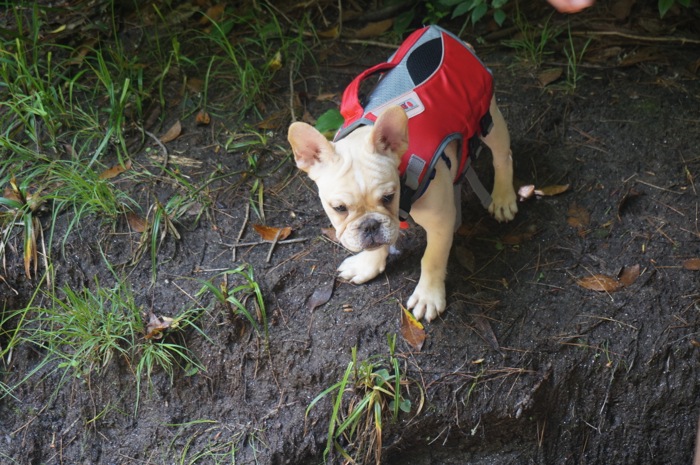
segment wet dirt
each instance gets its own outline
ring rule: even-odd
[[[619,46],[618,54],[606,61],[583,62],[575,91],[568,91],[561,80],[544,87],[538,82],[538,71],[524,64],[515,51],[495,44],[476,47],[495,77],[498,102],[510,127],[517,183],[537,186],[570,185],[565,193],[522,201],[515,221],[502,225],[490,218],[466,185],[463,190],[463,227],[455,237],[447,281],[448,310],[426,327],[427,339],[421,352],[414,351],[400,336],[401,309],[418,278],[424,235],[415,225],[404,233],[383,274],[363,286],[336,282],[335,269],[348,254],[321,233],[329,224],[316,197],[314,185],[295,168],[286,143],[286,123],[269,130],[268,145],[256,152],[264,187],[264,220],[250,206],[251,179],[235,173],[211,185],[212,209],[198,221],[186,215],[177,223],[182,239],[166,238],[159,251],[158,279],[152,286],[150,259],[122,268],[142,309],[171,317],[197,300],[208,309],[197,321],[205,335],[190,329],[169,336],[186,345],[206,369],[193,374],[178,367],[172,379],[160,371],[153,372],[151,384],[142,381],[138,412],[133,411],[137,397],[133,368],[118,358],[99,376],[61,380],[61,373],[45,366],[0,401],[0,456],[5,464],[136,464],[215,463],[322,464],[332,403],[329,397],[306,413],[312,398],[341,379],[356,346],[358,359],[388,353],[387,336],[398,333],[396,355],[407,375],[425,390],[425,404],[417,414],[418,388],[411,390],[413,411],[383,425],[383,464],[690,464],[700,406],[700,313],[697,271],[684,268],[683,261],[700,256],[698,177],[700,170],[699,45],[597,37],[589,46],[589,56]],[[114,263],[127,263],[140,239],[122,220],[114,232],[96,218],[82,223],[52,255],[60,282],[78,289],[114,279],[101,254]],[[193,116],[183,120],[184,135],[168,145],[169,152],[198,162],[192,166],[171,158],[169,165],[196,183],[206,181],[212,172],[237,173],[247,170],[245,154],[221,151],[226,129],[236,133],[235,123],[215,118],[211,126],[196,126]],[[195,297],[203,279],[248,262],[263,293],[269,321],[269,342],[255,334],[245,320],[207,296]],[[334,104],[312,98],[326,92],[341,92],[354,73],[385,58],[388,50],[341,42],[331,51],[341,60],[352,57],[352,66],[337,67],[326,61],[295,84],[311,97],[306,110],[316,117]],[[21,256],[9,252],[0,292],[4,310],[25,306],[35,286],[23,278]],[[44,355],[36,348],[21,345],[3,364],[2,382],[13,386],[33,370]],[[577,283],[596,274],[616,278],[623,269],[639,265],[640,277],[616,292],[596,292]],[[164,177],[144,186],[115,180],[147,209],[155,194],[164,202],[178,191]],[[289,242],[261,243],[253,223],[294,228]],[[618,60],[653,46],[664,58],[621,66]],[[149,155],[159,147],[133,154],[133,170],[158,169]],[[333,286],[331,300],[311,311],[307,302],[315,290]],[[477,172],[488,186],[491,172],[488,152],[476,160]],[[563,54],[556,54],[544,66],[567,69]],[[279,109],[289,97],[285,79],[280,79]],[[58,217],[57,235],[72,219],[66,212]],[[164,130],[178,117],[175,111],[163,123]],[[328,461],[342,464],[342,457],[332,453]]]

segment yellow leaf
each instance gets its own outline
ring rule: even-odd
[[[401,333],[403,337],[411,347],[418,352],[422,349],[426,336],[423,325],[418,321],[415,318],[407,309],[401,306],[402,311],[401,316]]]

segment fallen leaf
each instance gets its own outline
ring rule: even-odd
[[[637,279],[640,275],[640,264],[635,264],[635,265],[624,267],[621,271],[618,277],[620,282],[623,286],[627,287],[633,284]]]
[[[595,275],[587,276],[576,281],[578,285],[586,289],[601,292],[614,292],[620,290],[624,285],[616,279],[605,275],[597,274]]]
[[[182,129],[181,124],[178,119],[162,137],[161,135],[160,141],[163,143],[167,143],[175,139],[181,135]]]
[[[537,78],[541,86],[544,87],[553,82],[557,80],[562,76],[563,72],[563,68],[550,68],[552,69],[543,70],[538,74]]]
[[[473,319],[475,324],[475,327],[481,337],[495,350],[500,352],[500,345],[489,321],[487,318],[481,315],[473,315]]]
[[[570,188],[569,184],[564,185],[552,185],[544,187],[539,189],[535,189],[534,193],[538,196],[553,196],[558,195],[565,192]]]
[[[119,164],[115,165],[110,168],[103,171],[98,177],[101,180],[111,179],[126,171],[131,169],[132,165],[131,161],[129,160],[123,165]]]
[[[328,228],[321,228],[321,233],[329,239],[334,242],[339,243],[339,241],[336,235],[335,229],[332,227]]]
[[[292,227],[282,227],[282,228],[267,226],[259,224],[254,224],[253,227],[255,230],[261,237],[265,241],[278,241],[286,239],[290,235],[292,231]]]
[[[197,125],[209,125],[211,120],[209,114],[204,110],[200,110],[197,114],[195,120]]]
[[[569,209],[567,213],[567,222],[569,225],[578,229],[585,229],[589,225],[590,219],[590,214],[585,208],[580,206],[576,204],[572,204]]]
[[[195,94],[198,94],[202,92],[204,88],[204,82],[202,79],[193,77],[187,79],[187,83],[186,86],[189,91]]]
[[[401,306],[402,311],[401,316],[401,334],[406,341],[415,351],[420,352],[426,338],[425,330],[422,324],[418,321],[415,318],[407,309]]]
[[[617,211],[617,217],[620,221],[623,214],[623,210],[628,206],[629,202],[643,194],[644,193],[640,192],[633,188],[627,190],[621,199],[618,204]]]
[[[205,15],[198,21],[201,26],[209,25],[209,22],[217,22],[223,17],[224,9],[225,11],[226,2],[221,2],[223,3],[216,4],[208,8]]]
[[[534,224],[526,227],[525,230],[511,233],[506,235],[502,237],[501,242],[508,245],[519,245],[523,243],[531,240],[537,233],[537,229]]]
[[[455,253],[458,263],[463,267],[471,273],[473,273],[475,269],[475,257],[472,251],[462,246],[456,246],[455,249]]]
[[[339,28],[340,27],[337,26],[333,27],[333,28],[317,32],[318,36],[325,39],[334,39],[338,37],[339,35]]]
[[[690,258],[692,259],[688,259],[683,262],[683,267],[687,270],[697,271],[700,270],[700,258]]]
[[[126,215],[127,221],[131,229],[135,232],[141,233],[145,231],[148,224],[146,220],[140,216],[132,212],[128,212]]]
[[[153,312],[149,312],[149,320],[147,324],[145,339],[161,339],[165,330],[169,328],[174,320],[168,317],[164,317],[158,318]]]
[[[330,101],[333,102],[338,101],[339,98],[338,93],[334,92],[329,92],[325,93],[322,93],[316,96],[316,101],[322,102],[326,101]]]
[[[308,300],[306,305],[308,310],[312,312],[318,307],[328,302],[332,296],[334,288],[335,280],[333,280],[325,286],[317,287],[316,289]]]
[[[277,71],[283,67],[281,52],[279,50],[268,63],[267,65],[269,70],[273,72],[273,73]]]
[[[368,23],[365,27],[355,32],[354,37],[357,39],[366,39],[378,36],[385,32],[391,27],[394,19],[390,18],[382,21]]]

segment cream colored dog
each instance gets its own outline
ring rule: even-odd
[[[408,120],[405,112],[400,106],[389,106],[378,118],[374,126],[361,126],[336,143],[329,142],[321,133],[306,123],[296,122],[289,127],[288,136],[298,168],[307,173],[316,184],[323,207],[335,229],[338,240],[349,250],[359,253],[344,260],[338,269],[340,277],[356,284],[367,282],[384,271],[390,246],[398,239],[400,221],[398,217],[400,186],[398,166],[408,146]],[[451,161],[451,169],[445,161],[436,164],[436,174],[426,191],[412,206],[410,216],[427,232],[427,246],[421,262],[421,273],[419,282],[407,303],[416,318],[431,321],[444,311],[446,306],[445,280],[447,263],[460,207],[456,205],[453,184],[458,164],[456,142],[451,142],[444,152]],[[499,221],[512,220],[517,210],[516,197],[513,186],[513,170],[508,129],[494,97],[489,108],[494,125],[489,134],[482,139],[492,152],[495,176],[490,213]]]

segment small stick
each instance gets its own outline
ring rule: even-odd
[[[266,258],[266,263],[269,263],[271,259],[271,256],[280,236],[282,229],[278,229],[274,239],[271,245]]]
[[[244,220],[238,235],[236,241],[232,247],[232,262],[236,261],[237,246],[240,245],[240,241],[244,231],[249,218],[250,206],[247,202]]]
[[[162,176],[166,169],[168,164],[169,158],[169,154],[167,149],[163,143],[161,142],[159,138],[152,133],[144,129],[144,133],[153,139],[160,147],[163,154],[164,160],[161,171],[159,176]]]

